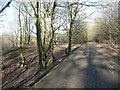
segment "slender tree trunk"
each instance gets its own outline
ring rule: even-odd
[[[35,12],[36,19],[35,26],[36,24],[37,36],[37,46],[39,57],[39,61],[40,69],[43,69],[43,62],[42,64],[43,59],[43,55],[42,44],[41,33],[41,29],[39,19],[39,2],[36,2],[36,14]]]
[[[69,11],[70,15],[71,22],[70,23],[69,36],[69,40],[67,54],[69,55],[71,52],[72,38],[72,32],[73,24],[77,14],[78,2],[77,5],[74,7],[68,6]]]
[[[56,2],[58,1],[54,1],[54,2],[51,14],[51,24],[50,22],[51,28],[51,37],[49,42],[48,47],[46,51],[48,51],[50,49],[53,42],[54,35],[55,29],[54,31],[53,23],[55,12],[54,12],[57,5]]]
[[[28,19],[27,12],[27,8],[26,6],[26,10],[25,21],[25,44],[27,44],[28,38]]]
[[[57,2],[56,4],[57,1],[54,1],[53,6],[51,13],[51,24],[50,22],[51,29],[50,36],[50,40],[48,44],[48,48],[47,46],[45,52],[44,50],[44,54],[45,56],[47,52],[49,54],[50,53],[49,50],[52,51],[50,50],[53,44],[54,34],[55,31],[53,25],[54,24],[53,21],[54,21],[55,9],[57,5]],[[45,66],[46,67],[48,66],[46,66],[49,60],[47,61],[46,59]],[[46,12],[46,14],[47,14],[47,13]],[[51,53],[52,53],[52,52],[51,51]]]
[[[112,37],[110,29],[109,31],[109,41],[111,47],[112,45]]]
[[[71,41],[72,35],[72,20],[70,24],[69,36],[69,40],[67,53],[69,55],[71,51],[71,47],[72,39]]]
[[[29,23],[28,30],[29,30],[28,33],[28,40],[27,44],[30,44],[31,37],[30,30],[30,16],[29,18],[29,22],[28,25]]]
[[[22,62],[20,66],[21,67],[23,67],[25,62],[25,58],[22,52],[22,47],[23,43],[21,42],[23,42],[22,37],[22,29],[20,17],[20,4],[19,6],[19,20],[20,32],[20,56],[22,60]]]

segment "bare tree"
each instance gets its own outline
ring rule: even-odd
[[[22,51],[23,43],[23,34],[22,30],[21,19],[20,20],[21,15],[20,10],[21,4],[20,2],[19,9],[19,17],[18,15],[19,21],[20,33],[20,54],[22,61],[21,65],[19,66],[22,67],[23,67],[25,62],[25,58]]]

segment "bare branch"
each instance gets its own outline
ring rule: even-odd
[[[8,6],[9,8],[9,6],[12,1],[13,0],[9,0],[9,2],[7,2],[7,3],[0,11],[1,14]]]
[[[89,2],[89,4],[84,3],[86,2],[78,3],[80,2],[75,2],[68,5],[64,5],[66,6],[58,4],[57,6],[59,7],[63,7],[63,8],[75,5],[77,4],[82,6],[91,7],[101,7],[106,8],[111,5],[109,4],[105,4],[107,5],[94,3],[93,2]]]
[[[38,33],[33,32],[35,31],[30,30],[32,33],[36,34]]]

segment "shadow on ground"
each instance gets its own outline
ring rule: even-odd
[[[6,51],[6,53],[3,53],[2,69],[1,74],[2,72],[2,86],[3,90],[5,88],[15,87],[23,84],[25,81],[29,83],[29,78],[33,76],[34,76],[34,74],[38,72],[39,68],[38,70],[39,66],[38,61],[38,57],[37,57],[38,55],[36,47],[33,45],[29,45],[31,46],[23,47],[23,52],[25,59],[25,67],[21,68],[20,69],[19,64],[21,61],[20,55],[19,53],[19,49],[18,47],[14,48],[9,49],[11,50]],[[61,58],[62,58],[64,51],[65,53],[65,47],[66,49],[65,45],[60,45],[62,46],[56,46],[54,52],[55,57],[56,57],[58,58],[54,58],[57,60]]]
[[[33,86],[35,87],[33,88],[117,88],[118,86],[118,71],[113,69],[115,67],[111,67],[109,64],[109,61],[105,59],[103,55],[97,51],[97,50],[94,44],[87,44],[84,48],[80,48],[78,49],[72,54],[63,62],[55,69],[51,72],[45,77]]]
[[[108,64],[109,61],[106,61],[103,56],[102,53],[97,52],[97,51],[94,45],[88,45],[85,49],[84,54],[85,54],[87,59],[88,65],[86,69],[86,71],[87,79],[86,77],[84,84],[85,82],[85,87],[88,88],[113,88],[118,87],[118,72],[116,70],[109,68],[109,64],[108,66],[109,62]]]

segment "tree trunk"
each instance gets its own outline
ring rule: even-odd
[[[71,43],[72,39],[71,41],[72,35],[72,20],[70,24],[69,37],[69,41],[67,53],[69,55],[71,51],[71,45],[72,41]]]
[[[19,20],[20,32],[20,56],[22,61],[20,67],[23,67],[25,62],[25,58],[22,52],[22,47],[23,43],[21,42],[23,42],[22,37],[22,29],[20,17],[20,4],[19,6]]]
[[[42,44],[41,33],[41,29],[39,19],[39,2],[36,2],[36,14],[35,12],[36,19],[35,23],[37,32],[37,46],[39,57],[39,61],[40,69],[43,69],[43,62],[42,64],[43,59],[43,55]]]
[[[28,30],[29,30],[28,33],[28,40],[27,44],[30,44],[31,37],[30,30],[30,16],[29,18],[29,22],[28,25],[29,23]]]

